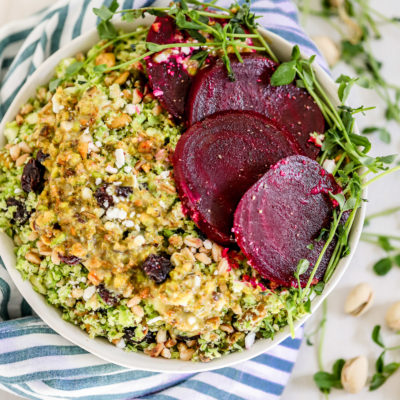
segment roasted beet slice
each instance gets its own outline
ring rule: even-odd
[[[221,60],[199,71],[192,83],[187,102],[188,120],[190,125],[216,112],[226,110],[253,110],[262,114],[273,120],[291,134],[293,141],[297,142],[301,149],[303,154],[315,159],[319,152],[319,148],[309,139],[312,132],[324,133],[325,122],[322,114],[310,95],[303,89],[298,88],[293,84],[276,87],[270,86],[270,79],[277,66],[273,61],[259,54],[250,53],[242,55],[244,63],[240,63],[234,55],[230,56],[232,68],[236,79],[232,82],[227,75],[225,64]]]
[[[177,145],[174,155],[174,172],[176,184],[182,203],[185,212],[209,238],[224,245],[235,243],[231,232],[234,211],[241,197],[268,169],[280,159],[298,153],[297,149],[287,138],[285,132],[279,130],[274,123],[262,115],[254,112],[230,111],[215,114],[192,126],[181,137]]]
[[[301,285],[305,285],[325,242],[325,240],[317,240],[322,228],[329,228],[334,206],[328,192],[336,194],[341,190],[335,181],[332,175],[328,174],[317,162],[306,157],[297,155],[289,157],[280,161],[275,165],[258,181],[250,188],[242,198],[236,210],[234,220],[234,231],[238,245],[248,258],[251,265],[265,278],[285,286],[297,286],[297,282],[294,276],[299,260],[307,258],[310,262],[310,267],[306,273],[300,277]],[[336,243],[332,243],[328,248],[315,275],[315,282],[323,277]]]
[[[182,48],[169,49],[158,53],[146,59],[146,63],[149,80],[154,96],[159,99],[164,108],[174,116],[179,122],[183,119],[185,111],[185,101],[193,76],[189,73],[188,68],[190,57],[196,48],[186,47]],[[164,16],[166,17],[157,17],[150,29],[146,41],[160,44],[179,43],[186,42],[190,36],[186,32],[182,32],[178,30],[172,17]]]
[[[146,41],[159,44],[167,44],[181,42],[183,39],[182,33],[177,29],[174,19],[168,16],[157,16],[154,22],[150,28],[148,34]]]

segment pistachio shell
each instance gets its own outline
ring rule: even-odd
[[[387,311],[385,318],[386,323],[389,328],[395,331],[399,331],[400,329],[400,301],[391,305]]]
[[[339,61],[340,57],[340,50],[336,43],[328,36],[315,36],[312,38],[315,43],[327,62],[329,66],[333,66]]]
[[[361,391],[365,385],[367,380],[368,368],[368,359],[364,356],[360,356],[347,360],[343,367],[341,375],[341,382],[343,386],[344,390],[350,393],[357,393]]]
[[[372,288],[369,284],[365,283],[361,283],[353,288],[348,295],[345,303],[344,310],[345,312],[354,316],[359,316],[366,312],[372,305],[374,298],[374,292]]]

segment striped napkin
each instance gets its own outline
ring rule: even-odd
[[[291,373],[301,341],[302,330],[298,330],[296,338],[286,340],[267,353],[235,366],[213,371],[194,374],[170,374],[131,370],[107,363],[64,339],[58,335],[38,318],[32,315],[32,311],[11,281],[0,258],[0,388],[29,399],[73,399],[110,400],[140,398],[163,400],[188,399],[205,400],[218,399],[241,400],[246,399],[259,400],[279,399]],[[2,118],[17,93],[26,80],[47,57],[76,37],[96,26],[98,21],[92,12],[92,8],[110,4],[112,0],[63,0],[29,18],[15,22],[0,28],[0,118]],[[299,44],[305,54],[316,54],[317,50],[298,25],[296,9],[290,0],[262,0],[253,2],[252,10],[263,16],[258,21],[262,26],[294,43]],[[124,8],[138,8],[154,4],[151,0],[126,0],[121,2]],[[318,56],[317,61],[325,67],[323,60]],[[155,1],[157,5],[167,4],[165,1]],[[226,5],[230,2],[220,1]]]

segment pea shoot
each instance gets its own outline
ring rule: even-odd
[[[400,123],[400,87],[389,82],[382,74],[382,62],[375,57],[371,50],[371,46],[374,41],[382,38],[379,28],[383,24],[394,24],[400,28],[400,17],[387,17],[370,5],[370,0],[346,0],[342,1],[330,0],[321,0],[319,10],[309,8],[307,0],[297,0],[296,2],[305,19],[310,15],[323,19],[337,31],[340,37],[341,60],[351,67],[359,77],[358,84],[363,87],[373,89],[382,99],[386,103],[385,118]],[[391,136],[388,130],[384,127],[371,126],[364,129],[363,133],[368,134],[376,132],[381,140],[385,143],[390,143]]]

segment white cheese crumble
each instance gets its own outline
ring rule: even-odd
[[[167,51],[169,50],[158,53],[155,57],[154,55],[153,60],[157,63],[165,62],[166,61],[170,58],[171,54],[171,51]]]
[[[58,97],[56,93],[52,98],[52,109],[55,114],[59,113],[60,111],[64,109],[64,105],[60,104],[58,101],[57,97]]]
[[[125,108],[125,112],[129,114],[130,115],[132,115],[136,113],[136,108],[134,104],[127,104]]]
[[[113,167],[109,165],[107,165],[105,169],[107,173],[114,174],[116,174],[118,171],[118,169]]]
[[[133,241],[133,245],[134,247],[138,247],[142,246],[145,242],[145,237],[144,239],[143,235],[137,235]]]
[[[125,157],[123,149],[119,148],[115,150],[115,155],[116,161],[115,163],[118,169],[122,168],[124,166],[125,162]]]
[[[95,183],[96,185],[100,185],[102,181],[102,179],[100,178],[96,178]]]
[[[116,207],[112,207],[108,209],[106,213],[106,217],[109,219],[118,219],[122,220],[126,219],[127,215],[126,211],[120,208]]]
[[[92,194],[92,192],[90,188],[86,187],[85,186],[82,190],[82,198],[86,200],[89,200],[91,198]]]
[[[250,349],[254,343],[255,341],[255,337],[256,335],[254,331],[246,335],[245,340],[245,347],[246,349]]]
[[[130,220],[126,220],[122,222],[122,226],[123,225],[128,228],[130,228],[134,226],[134,222]]]
[[[121,338],[116,345],[116,347],[121,349],[126,347],[126,344],[124,339],[122,338]]]
[[[201,285],[201,280],[200,276],[196,275],[194,278],[194,288],[199,288]]]
[[[86,302],[87,301],[93,296],[96,291],[96,287],[94,286],[90,286],[86,288],[83,293],[83,298]]]
[[[132,171],[132,167],[130,166],[125,166],[124,168],[124,172],[128,174]]]
[[[336,166],[336,162],[334,160],[330,159],[326,159],[323,163],[323,168],[329,173],[333,173],[334,170]]]
[[[170,171],[164,171],[162,172],[157,176],[161,179],[167,179],[169,177],[170,173]]]

